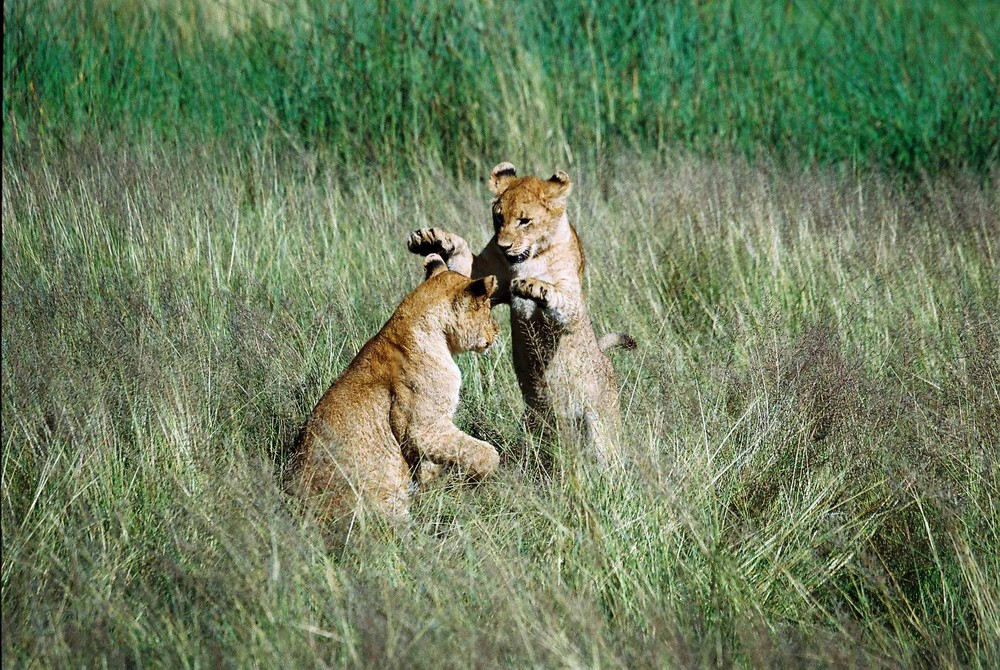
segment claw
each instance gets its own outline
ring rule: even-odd
[[[407,246],[409,251],[417,254],[426,255],[432,253],[438,253],[446,257],[450,255],[454,250],[454,243],[448,237],[440,231],[434,228],[423,228],[412,232],[407,239]]]

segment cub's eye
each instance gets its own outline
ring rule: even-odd
[[[518,227],[523,227],[528,225],[531,223],[531,219],[527,218],[519,218],[516,223]]]

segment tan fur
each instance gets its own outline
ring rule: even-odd
[[[464,351],[486,351],[498,333],[498,326],[490,313],[490,297],[497,286],[494,276],[474,280],[447,270],[441,258],[431,254],[425,263],[427,279],[405,298],[383,328],[365,346],[319,401],[301,432],[293,459],[290,490],[311,505],[322,519],[347,519],[365,502],[398,523],[408,518],[408,489],[416,483],[417,467],[426,462],[455,465],[476,480],[495,472],[499,459],[496,448],[459,430],[452,421],[458,403],[461,375],[452,355]]]
[[[533,176],[518,178],[511,163],[500,163],[491,172],[490,187],[495,195],[491,205],[495,234],[480,254],[474,257],[464,239],[436,228],[418,230],[411,234],[407,244],[414,253],[443,255],[450,269],[470,276],[497,275],[499,282],[492,304],[510,303],[514,366],[526,407],[526,422],[530,428],[555,427],[566,439],[591,443],[599,460],[610,463],[620,461],[619,443],[621,424],[618,389],[611,363],[599,346],[582,293],[582,278],[586,260],[578,237],[566,214],[566,199],[572,187],[568,175],[560,170],[547,181]],[[629,336],[604,337],[607,346],[635,345]]]

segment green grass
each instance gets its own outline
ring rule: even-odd
[[[1000,667],[1000,189],[998,183],[1000,5],[994,2],[639,3],[243,0],[203,2],[13,0],[4,3],[2,261],[2,647],[4,667],[975,667]],[[629,468],[614,476],[596,473],[579,456],[520,432],[521,402],[509,361],[509,329],[487,357],[465,356],[460,426],[499,447],[501,474],[473,488],[448,478],[416,497],[410,538],[367,525],[342,546],[295,513],[278,486],[287,448],[321,393],[421,277],[420,261],[403,250],[406,232],[433,224],[485,242],[489,219],[484,175],[500,159],[543,175],[566,168],[576,183],[569,207],[588,254],[586,289],[598,332],[625,330],[641,342],[638,351],[614,354],[628,426]]]
[[[367,526],[345,547],[326,543],[321,530],[295,517],[277,484],[282,454],[318,396],[421,276],[419,260],[403,252],[407,231],[438,224],[483,242],[489,220],[486,188],[474,178],[455,179],[437,162],[411,174],[335,170],[337,151],[282,150],[273,145],[71,142],[6,148],[3,160],[2,570],[3,654],[5,667],[327,667],[730,667],[997,666],[1000,661],[1000,539],[998,475],[1000,204],[994,176],[956,173],[908,183],[826,169],[791,170],[763,160],[711,160],[678,153],[581,164],[570,208],[589,256],[587,290],[598,331],[627,330],[642,343],[637,352],[617,354],[632,466],[620,476],[601,476],[571,453],[558,453],[550,470],[536,466],[534,443],[517,429],[521,403],[509,361],[507,333],[487,357],[465,356],[460,426],[496,444],[505,456],[499,476],[474,488],[448,480],[417,497],[408,540]],[[518,167],[545,174],[558,167],[535,160]]]
[[[997,163],[1000,132],[1000,5],[994,1],[940,2],[936,0],[668,3],[489,0],[330,3],[307,0],[233,0],[172,2],[16,0],[4,4],[4,142],[127,134],[199,141],[215,134],[246,144],[265,137],[304,150],[318,148],[337,162],[395,167],[433,160],[462,175],[478,174],[484,154],[520,161],[539,156],[563,166],[610,159],[623,150],[669,154],[677,149],[886,168],[912,174],[958,167],[984,172]]]

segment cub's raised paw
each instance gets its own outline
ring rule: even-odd
[[[511,281],[510,290],[513,296],[531,300],[543,307],[549,307],[555,292],[553,286],[543,281],[531,278],[517,278]]]
[[[411,232],[407,239],[407,247],[410,252],[421,255],[438,254],[445,258],[450,257],[458,245],[455,236],[439,228],[422,228]]]

